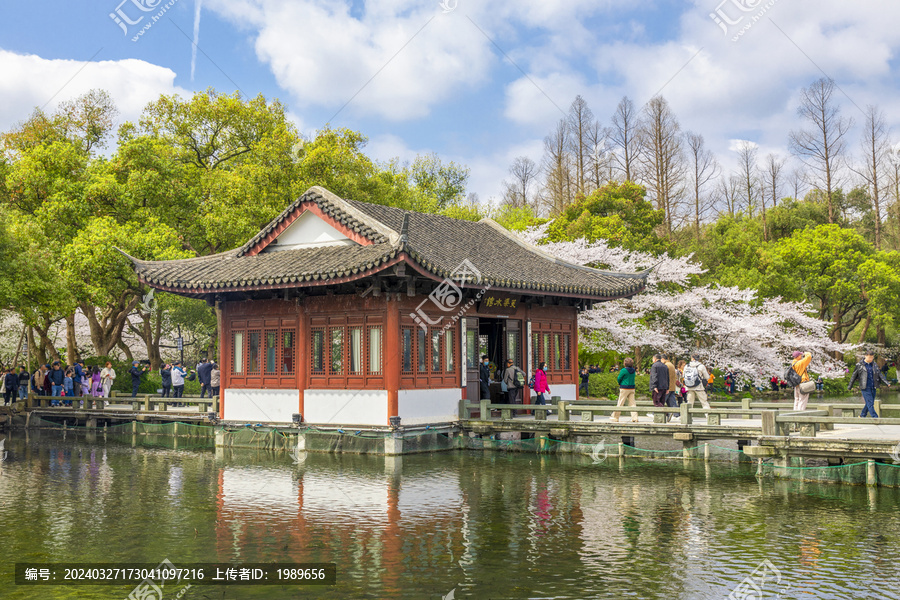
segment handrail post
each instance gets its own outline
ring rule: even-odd
[[[762,430],[762,436],[772,437],[779,436],[778,425],[776,419],[777,411],[769,410],[764,410],[761,412]]]
[[[751,398],[741,398],[742,409],[749,412],[750,408]],[[743,419],[748,420],[752,418],[752,414],[746,412],[742,417]]]
[[[488,399],[480,399],[480,420],[490,420],[491,416],[489,408],[490,400]]]
[[[569,421],[569,414],[568,403],[567,401],[559,400],[558,405],[558,421]]]
[[[875,414],[877,414],[880,418],[882,415],[882,402],[880,398],[875,398],[874,402],[874,406]]]
[[[680,421],[682,425],[688,425],[692,424],[692,416],[690,412],[690,406],[686,401],[680,405]]]

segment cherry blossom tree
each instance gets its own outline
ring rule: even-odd
[[[689,255],[685,257],[659,256],[612,247],[603,240],[590,243],[582,239],[569,242],[544,242],[549,223],[528,229],[520,234],[524,241],[557,258],[576,264],[593,266],[619,272],[649,271],[647,290],[633,297],[598,304],[578,316],[582,343],[592,350],[635,351],[639,358],[642,347],[671,352],[680,357],[697,350],[707,366],[738,371],[757,384],[764,385],[772,375],[781,376],[793,350],[810,351],[813,355],[812,370],[827,378],[845,376],[845,365],[832,357],[852,350],[853,346],[832,341],[828,334],[829,324],[812,316],[814,309],[805,303],[784,301],[780,298],[759,298],[756,291],[696,282],[706,270]]]

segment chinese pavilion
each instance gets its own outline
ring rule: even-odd
[[[150,261],[131,259],[139,280],[156,289],[205,300],[219,310],[221,387],[220,418],[236,422],[289,423],[296,412],[309,424],[387,426],[390,417],[399,416],[404,425],[445,423],[457,420],[460,399],[479,400],[479,358],[486,353],[497,366],[510,358],[530,375],[543,360],[552,394],[575,400],[577,393],[577,313],[595,303],[635,295],[646,286],[646,274],[617,274],[563,262],[523,242],[490,219],[472,222],[339,198],[321,187],[312,187],[243,246],[227,252],[184,260]]]

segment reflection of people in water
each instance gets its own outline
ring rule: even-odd
[[[799,561],[802,565],[813,568],[817,566],[818,561],[822,551],[820,547],[821,541],[814,537],[804,537],[800,544],[800,554]]]

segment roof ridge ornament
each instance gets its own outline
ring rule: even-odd
[[[409,211],[404,211],[404,212],[398,243],[403,249],[407,246],[408,242],[409,216]]]

